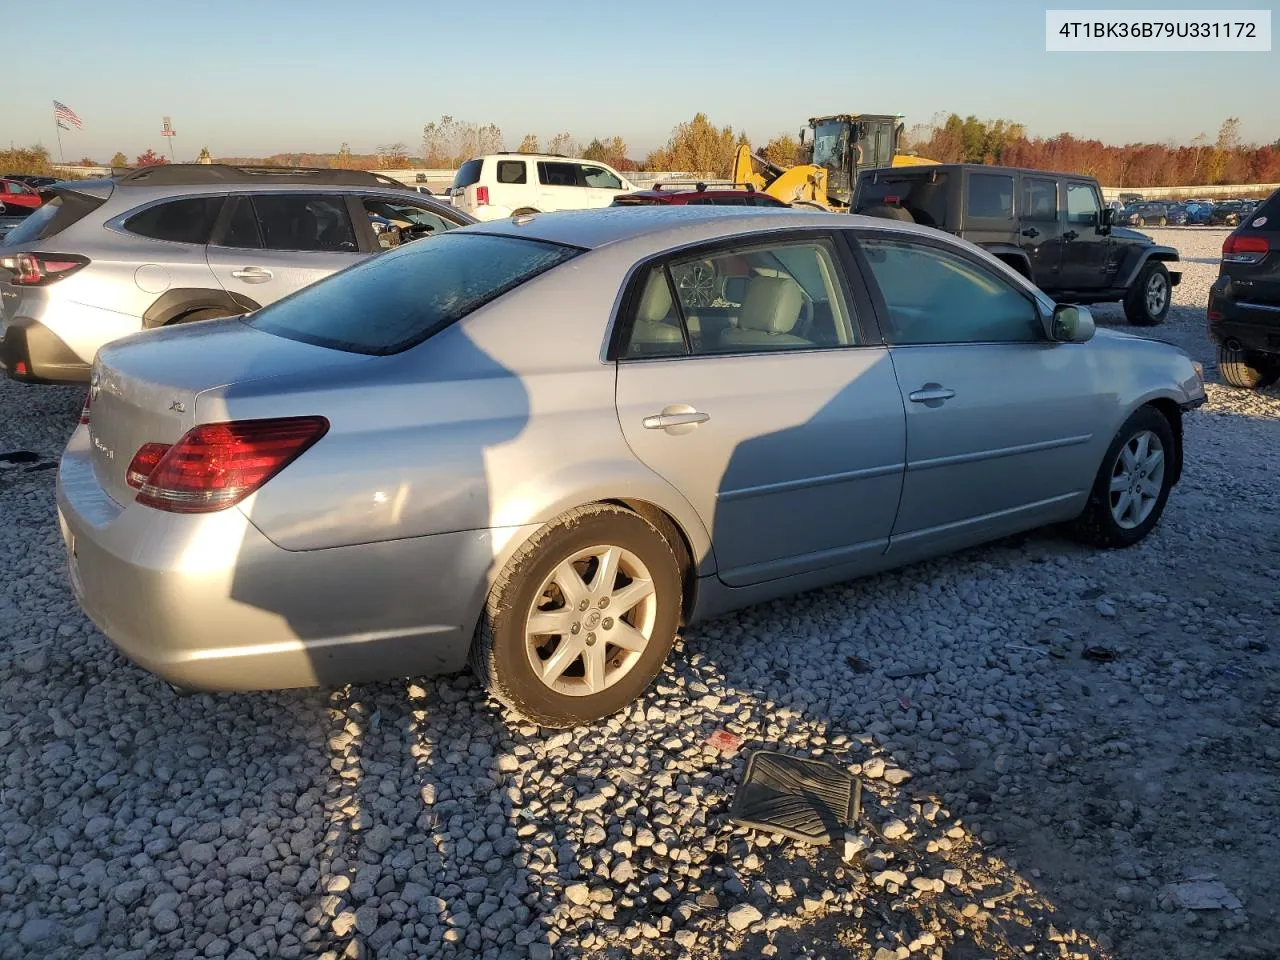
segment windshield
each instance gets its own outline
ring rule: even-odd
[[[408,349],[508,291],[582,252],[578,249],[524,238],[450,232],[370,259],[310,285],[252,314],[245,322],[265,332],[338,350],[375,355],[387,355]]]
[[[849,136],[849,123],[837,120],[820,121],[814,128],[813,163],[833,169],[841,169],[844,165],[844,159],[847,155]]]

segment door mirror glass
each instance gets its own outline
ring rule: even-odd
[[[1094,336],[1096,327],[1090,311],[1084,306],[1060,304],[1055,307],[1051,318],[1050,336],[1053,341],[1068,343],[1085,343]]]

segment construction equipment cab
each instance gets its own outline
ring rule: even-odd
[[[813,140],[806,142],[806,130],[799,132],[804,162],[827,169],[826,191],[829,205],[834,209],[848,209],[851,203],[853,186],[858,174],[863,170],[893,166],[904,126],[899,115],[839,114],[809,119],[809,126]]]

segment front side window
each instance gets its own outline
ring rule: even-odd
[[[387,248],[422,237],[444,232],[458,225],[431,210],[418,205],[379,197],[366,197],[363,201],[363,206],[381,246]]]
[[[1013,214],[1013,203],[1014,181],[1013,176],[979,173],[971,173],[968,178],[967,198],[968,204],[967,209],[969,218],[996,219],[1011,219]]]
[[[851,311],[845,298],[837,258],[828,240],[804,240],[736,248],[704,256],[683,257],[650,271],[638,296],[626,357],[678,354],[687,350],[694,355],[733,354],[849,346],[859,343]]]
[[[1093,225],[1100,222],[1100,207],[1096,191],[1092,185],[1080,183],[1068,183],[1066,192],[1067,196],[1067,221],[1074,224]]]
[[[292,194],[267,194],[254,196],[252,200],[265,248],[271,250],[329,252],[354,252],[358,249],[354,231],[343,196]]]
[[[887,309],[890,338],[895,345],[1035,342],[1044,338],[1038,309],[1028,297],[992,273],[958,255],[927,244],[893,238],[869,237],[859,240]]]
[[[521,284],[581,253],[579,249],[530,239],[451,232],[426,243],[405,245],[328,276],[256,312],[245,322],[270,334],[349,352],[383,356],[405,350]]]
[[[213,227],[223,204],[223,197],[202,197],[174,200],[158,204],[136,214],[124,222],[125,229],[132,233],[153,239],[190,244],[205,244],[209,242]]]
[[[581,165],[581,170],[583,181],[587,187],[618,190],[622,188],[621,180],[605,168],[589,165]]]

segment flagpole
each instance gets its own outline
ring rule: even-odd
[[[61,125],[56,113],[55,114],[55,128],[58,145],[60,163],[65,165],[65,158],[63,152],[60,135]]]

